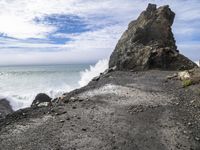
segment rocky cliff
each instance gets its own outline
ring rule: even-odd
[[[170,9],[168,5],[157,8],[155,4],[149,4],[146,10],[141,13],[137,20],[131,22],[119,41],[115,49],[110,58],[109,66],[110,68],[116,66],[118,70],[146,70],[151,69],[174,70],[178,70],[191,69],[197,65],[191,61],[187,58],[179,53],[177,49],[171,27],[174,21],[175,13]]]

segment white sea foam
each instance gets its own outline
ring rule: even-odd
[[[63,93],[68,92],[74,89],[79,87],[78,81],[80,80],[80,71],[82,71],[89,67],[89,65],[83,65],[85,64],[81,65],[59,65],[37,66],[16,66],[0,67],[0,99],[4,98],[10,101],[10,103],[14,110],[17,110],[22,108],[29,107],[37,94],[40,93],[45,93],[49,95],[50,97],[54,98],[62,95]]]
[[[86,71],[81,72],[81,78],[79,82],[80,87],[87,85],[93,78],[100,75],[100,73],[104,72],[108,67],[108,60],[106,59],[102,59],[104,60],[99,60],[93,67],[91,64],[90,68],[85,70]]]
[[[2,95],[0,95],[0,99],[4,99],[3,98],[7,99],[10,103],[11,107],[12,105],[13,110],[17,110],[23,108],[29,107],[34,99],[36,95],[37,94],[43,92],[41,93],[46,93],[48,95],[53,99],[60,96],[64,93],[72,90],[74,89],[67,85],[65,85],[65,86],[57,88],[48,89],[48,87],[45,89],[38,89],[34,91],[34,88],[32,91],[28,91],[24,90],[24,92],[14,93],[16,94],[10,94],[10,92],[4,92],[4,94]]]
[[[35,97],[39,93],[47,93],[50,97],[55,98],[62,95],[64,93],[71,91],[75,89],[86,85],[93,77],[97,76],[106,69],[108,68],[108,60],[104,59],[106,60],[101,60],[97,62],[94,66],[83,65],[49,66],[38,66],[16,67],[0,67],[0,99],[4,98],[8,100],[12,106],[13,110],[17,110],[23,108],[29,107]]]
[[[199,61],[195,61],[195,62],[200,68],[200,59]]]

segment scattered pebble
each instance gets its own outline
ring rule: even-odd
[[[76,109],[78,107],[74,106],[73,105],[72,109]]]
[[[83,131],[87,131],[87,129],[85,128],[80,129]]]
[[[187,134],[187,131],[184,130],[183,133],[186,134]]]
[[[70,100],[75,100],[75,97],[71,97]]]
[[[55,112],[55,110],[53,109],[49,110],[52,112]]]
[[[77,100],[80,102],[81,102],[84,100],[82,99]]]
[[[76,98],[75,97],[71,97],[70,100],[70,101],[75,102],[76,100]]]
[[[65,121],[63,120],[58,121],[61,123],[62,123]]]
[[[179,105],[179,102],[176,102],[175,105]]]
[[[110,115],[114,115],[114,112],[111,112]]]
[[[61,114],[66,114],[67,112],[68,111],[65,111],[61,112]]]
[[[200,141],[200,138],[199,137],[195,137],[196,142],[197,141]]]

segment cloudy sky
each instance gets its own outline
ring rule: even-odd
[[[179,51],[193,60],[197,60],[200,59],[200,4],[199,0],[0,0],[0,65],[25,64],[52,64],[75,63],[92,63],[104,58],[108,58],[113,50],[118,40],[130,21],[136,19],[140,12],[146,8],[148,3],[155,3],[159,6],[165,4],[169,4],[172,9],[176,14],[176,19],[173,28]]]

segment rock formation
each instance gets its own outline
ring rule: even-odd
[[[35,98],[32,103],[31,107],[44,106],[50,106],[53,104],[51,102],[52,98],[50,98],[47,94],[43,93],[39,93]]]
[[[12,107],[10,105],[9,101],[8,101],[5,99],[0,99],[0,119],[4,118],[5,116],[13,112]]]
[[[172,31],[171,27],[174,21],[175,13],[170,9],[168,5],[157,8],[155,4],[149,4],[146,10],[141,13],[137,20],[133,21],[129,24],[128,28],[122,36],[110,58],[109,67],[111,68],[115,66],[117,67],[117,70],[146,70],[151,69],[172,70],[181,70],[194,68],[197,65],[184,56],[180,54],[175,43],[175,40]]]

